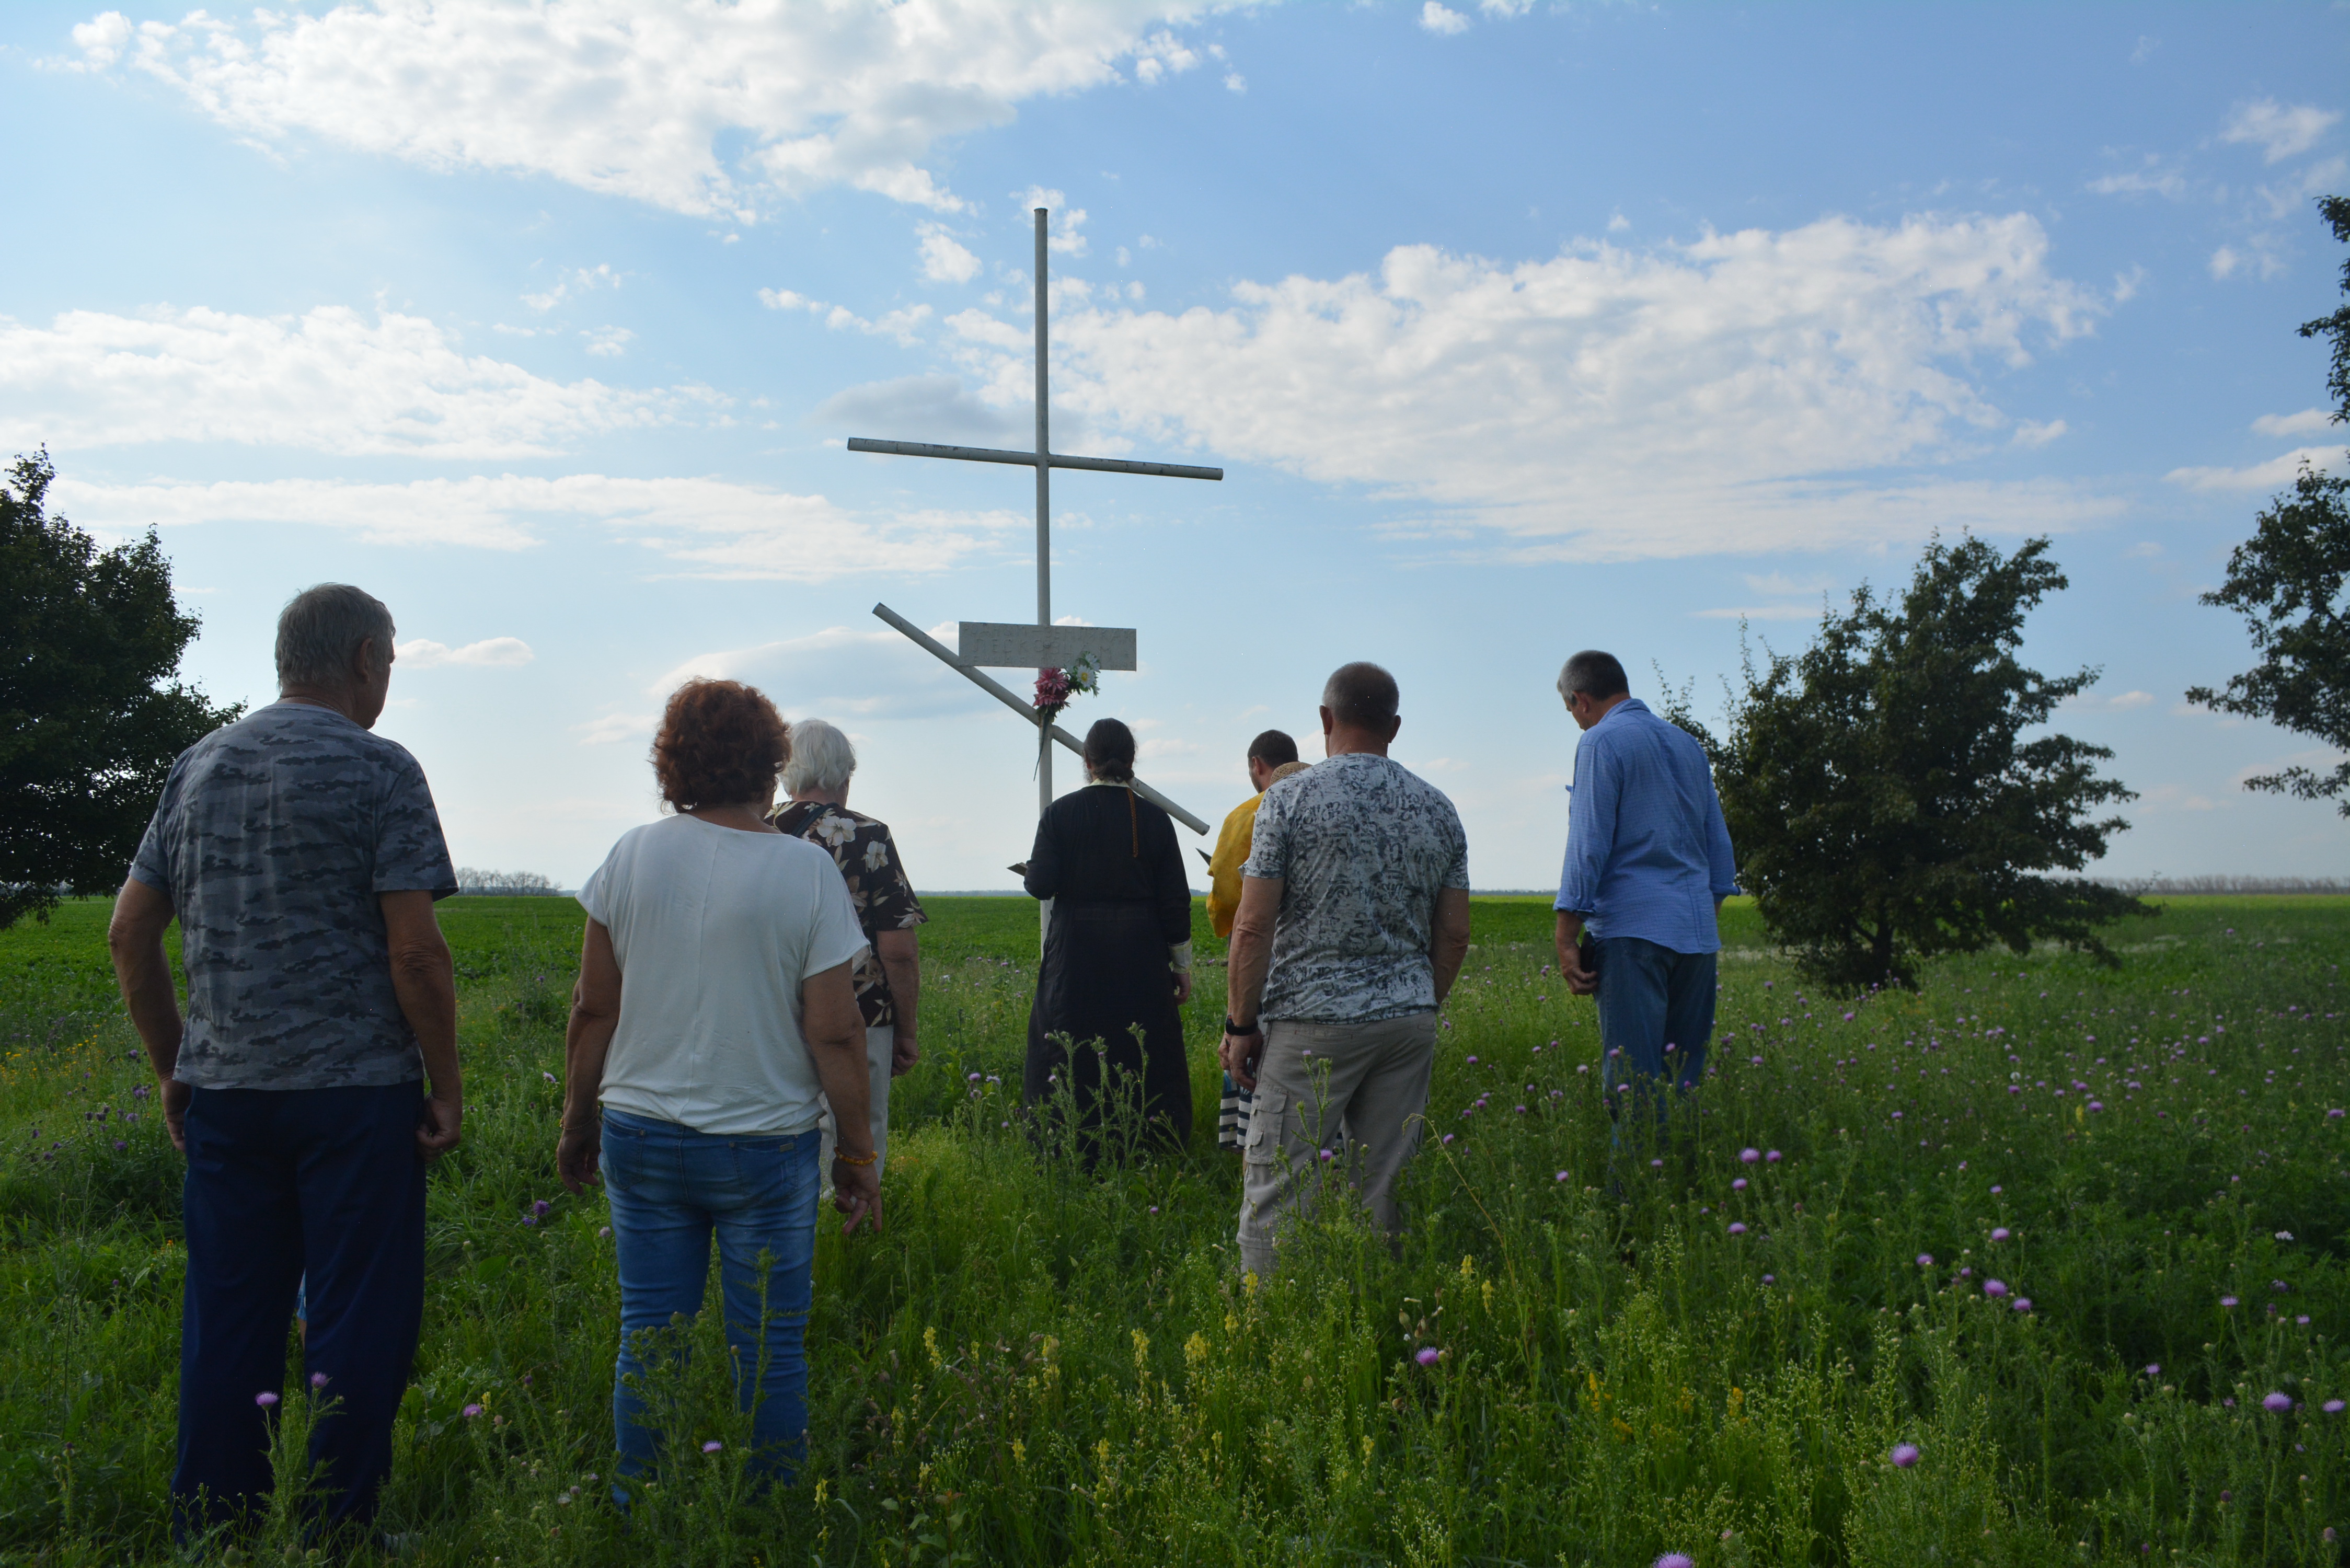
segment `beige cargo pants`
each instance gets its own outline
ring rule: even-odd
[[[1244,1150],[1244,1189],[1237,1235],[1244,1271],[1269,1280],[1275,1272],[1282,1232],[1313,1210],[1325,1189],[1359,1200],[1375,1224],[1393,1237],[1402,1228],[1393,1187],[1417,1147],[1424,1120],[1437,1033],[1434,1012],[1357,1023],[1268,1020]]]

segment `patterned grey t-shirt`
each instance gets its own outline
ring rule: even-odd
[[[1284,881],[1260,1016],[1315,1022],[1367,1022],[1430,1012],[1436,1006],[1430,953],[1435,901],[1440,888],[1468,888],[1465,835],[1454,806],[1442,793],[1385,756],[1347,753],[1273,784],[1258,810],[1244,877]]]
[[[286,1090],[400,1084],[421,1078],[421,1054],[394,993],[379,893],[422,890],[445,898],[457,887],[431,792],[420,767],[405,748],[328,709],[281,701],[207,735],[176,759],[130,874],[171,897],[182,926],[189,1012],[174,1077],[195,1087]]]

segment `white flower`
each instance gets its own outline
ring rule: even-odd
[[[856,824],[847,817],[830,815],[820,817],[815,826],[816,836],[827,845],[836,847],[852,837],[856,831]]]
[[[889,865],[889,857],[886,844],[883,840],[876,839],[868,842],[864,856],[865,868],[868,871],[878,871]]]

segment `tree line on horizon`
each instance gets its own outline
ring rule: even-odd
[[[1754,896],[1768,935],[1816,982],[1847,992],[1917,983],[1919,965],[1936,956],[2056,940],[2116,964],[2098,931],[2120,919],[2157,913],[2130,888],[2085,874],[2127,821],[2105,813],[2137,795],[2098,770],[2113,752],[2044,729],[2059,704],[2097,680],[2095,667],[2051,678],[2022,662],[2023,618],[2067,581],[2043,536],[2006,554],[1970,535],[1929,543],[1900,594],[1859,586],[1845,608],[1825,607],[1811,645],[1792,654],[1746,644],[1720,734],[1693,714],[1687,687],[1662,694],[1658,710],[1705,746],[1738,855],[1741,885]],[[45,505],[56,472],[46,451],[15,459],[0,491],[0,931],[28,915],[44,922],[64,894],[111,892],[133,854],[173,758],[206,732],[242,715],[243,704],[216,705],[177,673],[199,618],[178,606],[156,532],[109,550]],[[2241,614],[2259,661],[2221,686],[2191,688],[2187,700],[2220,712],[2264,720],[2350,753],[2350,479],[2303,464],[2290,491],[2273,497],[2201,604]],[[2341,307],[2298,327],[2301,337],[2329,339],[2334,422],[2350,425],[2350,260],[2344,261]],[[2247,787],[2350,808],[2350,758],[2326,772],[2298,766],[2245,781]],[[458,878],[466,892],[558,893],[548,877],[464,868]],[[2350,197],[2324,196],[2316,206],[2337,240],[2350,246]]]

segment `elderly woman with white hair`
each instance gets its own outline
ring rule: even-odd
[[[918,1024],[920,974],[918,927],[927,920],[885,823],[849,809],[847,803],[858,759],[847,735],[822,719],[806,719],[790,726],[791,753],[781,778],[789,798],[770,819],[780,831],[807,839],[830,853],[844,877],[869,947],[856,961],[851,978],[866,1026],[870,1082],[869,1110],[872,1147],[886,1161],[889,1089],[893,1077],[906,1073],[919,1060]],[[828,1112],[822,1124],[827,1152],[837,1130]]]

